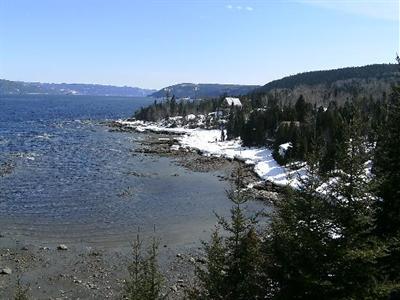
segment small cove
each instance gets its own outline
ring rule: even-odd
[[[25,239],[108,245],[127,242],[140,227],[143,232],[151,231],[155,225],[159,235],[167,242],[183,245],[190,245],[208,237],[209,231],[215,223],[215,213],[227,214],[231,205],[224,192],[230,185],[217,177],[218,172],[205,173],[193,172],[176,165],[171,158],[134,153],[137,142],[144,138],[143,134],[112,132],[100,123],[105,120],[127,117],[140,106],[148,104],[152,100],[109,97],[70,96],[8,96],[0,99],[0,163],[10,162],[13,167],[12,173],[0,178],[0,223],[2,232],[8,232]]]

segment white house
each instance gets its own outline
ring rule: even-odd
[[[231,107],[233,104],[233,106],[242,107],[242,104],[239,98],[229,97],[227,97],[224,99],[224,103],[227,107]]]

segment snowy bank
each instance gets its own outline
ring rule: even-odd
[[[198,150],[208,156],[214,156],[240,160],[247,164],[254,165],[254,171],[261,179],[270,181],[277,185],[281,186],[290,185],[294,187],[298,186],[299,182],[297,179],[302,170],[296,171],[290,170],[278,164],[273,157],[271,149],[254,147],[251,148],[242,146],[239,139],[221,142],[219,141],[221,134],[221,130],[215,130],[195,129],[178,138],[181,147],[186,147]]]
[[[242,147],[240,139],[225,141],[220,141],[221,135],[221,130],[192,129],[181,127],[170,128],[161,126],[154,123],[147,123],[140,121],[122,121],[116,121],[122,125],[136,130],[140,132],[148,131],[155,132],[165,132],[183,135],[178,138],[179,145],[173,145],[170,150],[177,150],[181,148],[185,148],[194,149],[200,151],[203,155],[208,156],[224,157],[230,159],[236,159],[242,161],[247,164],[254,165],[254,172],[263,180],[267,180],[277,185],[282,186],[289,185],[295,188],[299,187],[299,182],[298,177],[304,175],[304,169],[296,170],[291,170],[279,165],[272,156],[272,150],[262,147]]]

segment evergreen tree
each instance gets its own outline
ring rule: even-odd
[[[393,89],[388,106],[386,117],[379,132],[373,164],[373,172],[375,175],[376,193],[379,198],[376,218],[377,232],[381,239],[386,242],[389,248],[389,253],[387,257],[381,260],[384,269],[393,285],[392,291],[400,298],[400,85],[393,87]],[[400,60],[398,56],[397,58],[400,66]]]
[[[152,243],[147,250],[147,254],[145,256],[142,252],[142,244],[138,233],[136,241],[133,244],[133,260],[131,264],[128,268],[129,276],[125,281],[123,296],[123,299],[136,300],[150,300],[163,299],[161,292],[163,280],[163,275],[159,272],[157,263],[158,247],[158,243],[155,238],[152,239]]]
[[[314,152],[310,153],[308,161],[308,175],[302,179],[298,190],[288,190],[284,198],[276,203],[276,209],[266,240],[267,272],[277,286],[275,295],[276,299],[378,299],[387,295],[387,282],[378,262],[386,255],[386,246],[374,234],[374,204],[376,200],[371,191],[370,177],[365,174],[366,164],[369,160],[366,141],[358,114],[355,112],[345,130],[344,155],[337,168],[325,182],[320,178],[318,145],[313,145]]]
[[[354,110],[346,129],[344,146],[345,154],[338,164],[338,169],[333,172],[328,188],[329,202],[333,204],[336,250],[338,257],[335,264],[336,271],[333,273],[332,280],[336,288],[338,296],[343,299],[376,299],[384,295],[385,281],[378,265],[379,259],[386,256],[386,247],[374,234],[374,220],[376,197],[372,194],[371,183],[371,178],[366,170],[370,158],[366,136],[363,133],[363,129],[359,110]]]
[[[218,230],[215,230],[211,237],[211,241],[207,243],[203,242],[204,250],[206,254],[206,264],[205,269],[201,267],[196,267],[196,276],[197,278],[196,287],[188,290],[187,295],[189,299],[224,299],[225,292],[228,288],[225,281],[225,249],[222,238],[220,235]]]
[[[336,169],[338,163],[343,156],[344,147],[343,142],[345,141],[344,134],[344,121],[335,102],[331,102],[327,110],[320,118],[320,127],[318,130],[322,136],[324,143],[324,151],[320,161],[320,173],[324,174]]]
[[[383,235],[387,234],[391,235],[400,233],[400,161],[400,86],[393,88],[392,100],[388,109],[386,123],[385,121],[379,135],[376,147],[374,161],[374,172],[379,180],[378,195],[383,200],[380,204],[378,215],[378,229]]]
[[[296,102],[295,105],[296,115],[296,119],[301,122],[304,122],[307,116],[307,114],[309,111],[309,104],[307,104],[302,94],[300,96]]]
[[[235,122],[236,120],[233,107],[231,107],[230,110],[228,118],[228,122],[226,126],[227,132],[227,137],[228,139],[232,139],[237,137],[235,130]]]
[[[318,174],[318,156],[310,154],[309,158],[307,176],[303,177],[299,190],[287,188],[282,198],[275,202],[275,211],[272,217],[272,222],[266,233],[265,252],[267,265],[266,266],[267,273],[274,283],[275,288],[274,299],[333,299],[335,291],[331,278],[334,263],[337,258],[334,240],[332,236],[333,226],[333,218],[331,205],[322,194],[316,191],[321,184]]]
[[[232,202],[233,200],[234,206],[231,210],[231,214],[230,221],[218,216],[220,226],[221,226],[225,234],[220,235],[217,229],[213,234],[211,241],[205,244],[206,262],[205,268],[197,267],[196,272],[198,282],[197,287],[189,292],[189,299],[211,299],[242,300],[263,299],[266,295],[266,278],[262,268],[263,264],[263,258],[261,250],[261,241],[259,236],[256,231],[256,226],[257,222],[255,218],[249,218],[245,216],[242,206],[247,200],[242,191],[236,190],[227,193]],[[240,180],[237,180],[237,187],[240,188]]]

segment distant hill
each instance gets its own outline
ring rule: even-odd
[[[183,83],[181,84],[173,85],[162,89],[152,94],[151,96],[157,98],[161,98],[165,97],[168,92],[170,96],[175,95],[176,98],[188,98],[193,99],[218,97],[226,93],[227,95],[232,96],[236,96],[248,94],[251,91],[260,86],[253,85],[246,85],[224,84],[203,84]]]
[[[81,95],[104,96],[120,96],[143,97],[155,92],[155,90],[143,89],[135,87],[130,87],[126,86],[122,87],[108,85],[88,84],[70,84],[62,83],[58,84],[52,83],[27,82],[15,81],[0,79],[0,95],[12,95],[35,94],[64,95]]]
[[[308,102],[315,103],[327,103],[334,100],[341,104],[348,99],[363,97],[371,97],[376,98],[381,97],[383,93],[389,93],[392,84],[400,80],[400,74],[398,64],[375,64],[359,67],[350,67],[332,70],[307,72],[285,77],[281,79],[272,81],[263,86],[252,91],[249,95],[256,96],[264,95],[272,97],[278,97],[283,103],[294,103],[302,94]]]

